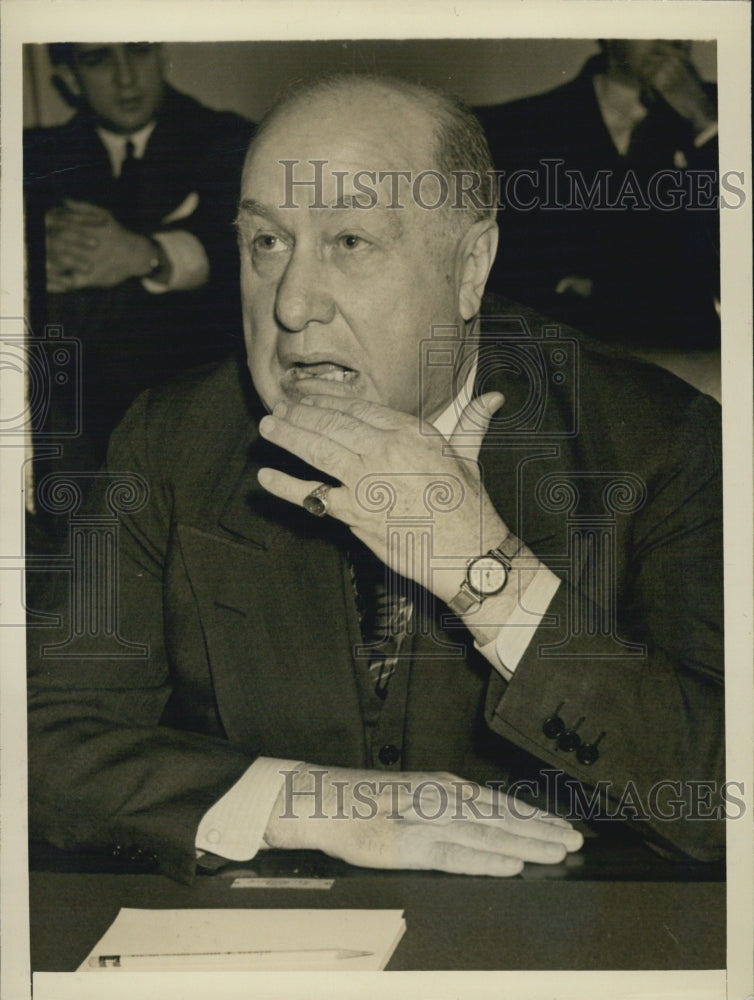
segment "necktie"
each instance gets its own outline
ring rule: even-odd
[[[361,628],[370,676],[377,695],[384,699],[387,693],[388,686],[398,664],[402,647],[407,636],[413,612],[413,603],[408,594],[409,581],[393,573],[367,550],[355,550],[350,553],[350,561],[361,621]]]
[[[629,145],[626,156],[630,166],[645,174],[666,168],[674,162],[674,152],[685,148],[691,144],[693,140],[689,125],[660,99],[650,95],[643,98],[642,102],[648,109],[647,115],[636,123],[632,131]]]
[[[135,155],[135,146],[131,140],[127,140],[125,146],[125,156],[122,162],[120,174],[117,180],[117,198],[118,204],[117,213],[121,222],[129,228],[135,228],[135,223],[138,217],[140,201],[140,162]]]
[[[651,159],[656,147],[655,121],[649,114],[634,124],[631,134],[626,156],[627,161],[635,168],[644,168]]]

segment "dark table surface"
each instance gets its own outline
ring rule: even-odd
[[[266,851],[248,865],[229,864],[214,873],[200,875],[190,887],[149,871],[143,863],[96,853],[72,854],[37,845],[31,851],[30,907],[32,971],[67,972],[75,970],[123,907],[172,908],[190,907],[377,908],[405,910],[407,930],[387,968],[391,970],[721,969],[725,967],[725,867],[666,862],[635,839],[614,834],[588,838],[582,851],[556,866],[526,865],[521,875],[508,880],[422,872],[389,872],[355,868],[315,852]],[[330,890],[231,888],[234,876],[335,879]]]

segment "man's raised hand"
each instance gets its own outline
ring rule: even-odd
[[[327,494],[328,513],[348,525],[356,536],[395,571],[411,578],[447,601],[456,593],[459,573],[439,572],[451,563],[463,568],[467,559],[499,544],[508,530],[494,509],[480,479],[476,453],[493,414],[504,400],[500,393],[488,393],[467,404],[450,444],[431,426],[410,415],[358,398],[322,394],[308,397],[300,403],[280,403],[260,423],[261,435],[341,483]],[[431,511],[432,549],[430,560],[413,558],[402,545],[393,544],[395,524],[425,519]],[[260,469],[259,483],[273,494],[300,505],[320,483],[300,480],[272,468]]]

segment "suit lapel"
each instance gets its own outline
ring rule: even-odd
[[[493,418],[479,453],[480,470],[483,483],[495,508],[511,530],[542,558],[562,531],[562,515],[556,516],[538,501],[536,494],[537,483],[544,473],[562,467],[564,432],[557,420],[553,423],[552,411],[556,409],[548,397],[546,364],[539,347],[539,341],[530,337],[527,310],[509,303],[500,303],[500,315],[484,318],[475,394],[496,390],[502,392],[506,401]]]
[[[268,754],[353,766],[364,761],[363,727],[353,725],[360,717],[352,659],[353,645],[360,641],[352,588],[342,551],[344,529],[329,520],[318,521],[300,509],[270,496],[259,485],[255,476],[260,464],[292,465],[282,453],[270,454],[260,441],[212,528],[188,524],[179,526],[180,546],[199,608],[218,708],[226,733],[232,741]]]

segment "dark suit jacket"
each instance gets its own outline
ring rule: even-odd
[[[215,111],[168,87],[141,163],[138,204],[124,203],[112,174],[108,156],[90,117],[81,111],[60,127],[33,129],[26,133],[24,173],[32,327],[40,337],[46,324],[62,325],[66,337],[80,339],[82,364],[80,375],[85,438],[91,451],[68,463],[95,469],[103,461],[108,435],[138,393],[182,370],[226,356],[236,347],[235,332],[241,328],[237,289],[238,255],[233,228],[243,159],[252,133],[251,123],[232,113]],[[114,287],[47,295],[45,291],[44,212],[69,198],[88,201],[111,210],[127,229],[145,234],[181,229],[194,234],[204,247],[211,267],[208,285],[188,292],[152,294],[135,278]],[[73,381],[63,391],[52,381],[56,418],[61,425],[71,421]],[[66,448],[82,447],[81,440],[67,443]],[[55,425],[44,428],[48,433],[57,431]]]
[[[660,781],[723,781],[719,406],[669,374],[568,341],[526,336],[515,318],[488,320],[479,377],[485,388],[504,387],[507,403],[493,421],[479,456],[487,489],[505,521],[565,580],[509,685],[471,647],[466,630],[436,624],[448,609],[429,598],[409,664],[402,664],[378,712],[353,651],[361,638],[346,558],[347,530],[269,496],[255,481],[258,466],[272,463],[298,473],[295,462],[257,438],[259,408],[243,364],[233,362],[142,396],[112,439],[108,470],[132,480],[122,497],[117,635],[90,635],[67,610],[68,573],[57,574],[62,627],[30,629],[30,807],[33,834],[67,847],[118,842],[154,852],[164,872],[190,879],[194,864],[193,839],[200,817],[260,753],[338,766],[455,771],[465,778],[509,780],[549,766],[603,792],[613,808],[627,793],[669,814],[667,784],[653,803],[651,790]],[[702,859],[720,857],[722,822],[653,818],[642,823],[645,834]],[[598,761],[586,766],[543,733],[543,721],[555,713],[599,749]],[[91,509],[105,511],[117,498],[102,479]],[[387,744],[401,750],[395,764],[382,763],[378,751]],[[141,478],[146,499],[139,505],[136,474]],[[608,570],[600,573],[589,547]]]
[[[620,156],[605,125],[594,89],[593,76],[602,69],[600,56],[589,60],[577,78],[553,90],[506,104],[476,109],[487,135],[496,169],[506,173],[501,183],[503,209],[499,211],[500,246],[489,283],[491,289],[604,339],[643,345],[714,347],[719,343],[720,325],[712,300],[719,294],[719,217],[717,205],[718,147],[716,138],[695,149],[690,125],[659,100],[645,119],[643,148]],[[593,291],[589,298],[555,292],[560,279],[573,275],[592,279]],[[606,192],[588,208],[574,199],[571,174],[581,181],[582,189]],[[517,190],[507,186],[513,174],[534,170],[537,184],[522,179]],[[678,188],[686,206],[663,210],[656,202],[673,205],[669,189]],[[680,152],[688,165],[680,170],[676,161]],[[532,207],[524,207],[535,194],[540,201]],[[709,95],[716,99],[716,88],[708,84]],[[675,171],[659,181],[661,171]]]

